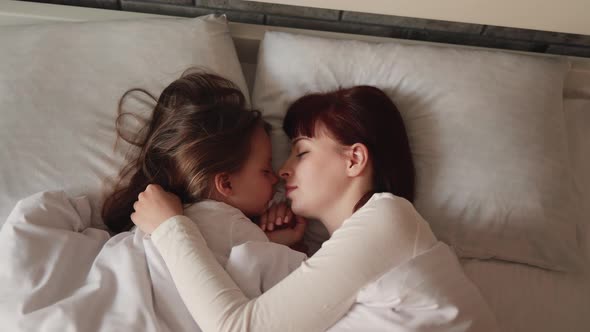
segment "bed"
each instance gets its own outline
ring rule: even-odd
[[[570,162],[568,167],[578,203],[576,208],[575,241],[579,244],[574,248],[579,259],[579,266],[574,270],[563,268],[552,269],[550,265],[537,264],[524,260],[493,259],[484,259],[466,250],[461,260],[468,277],[476,284],[492,308],[503,330],[508,332],[525,331],[589,331],[590,324],[590,172],[590,59],[570,57],[563,85],[562,97],[565,139]],[[228,75],[243,75],[239,84],[246,90],[253,92],[251,97],[254,105],[270,107],[263,90],[271,87],[281,81],[280,75],[275,77],[273,83],[264,83],[260,78],[271,66],[260,67],[258,61],[264,57],[277,57],[269,48],[275,44],[265,41],[264,49],[259,49],[266,31],[274,31],[274,38],[283,38],[282,33],[334,40],[352,40],[370,43],[397,42],[393,39],[233,23],[229,22],[229,30],[236,48],[240,68],[226,68]],[[125,21],[152,18],[167,19],[157,15],[9,1],[0,4],[0,29],[14,29],[19,26],[28,27],[46,23],[121,20]],[[70,178],[63,178],[56,174],[54,165],[42,165],[43,159],[36,165],[13,164],[18,158],[2,160],[5,165],[11,164],[8,173],[2,174],[3,189],[0,215],[2,224],[13,205],[20,199],[37,191],[52,189],[42,186],[67,187],[78,178],[72,173]],[[91,135],[80,139],[91,139],[81,144],[99,155],[83,161],[84,166],[94,170],[104,168],[80,179],[85,182],[89,177],[112,176],[118,162],[125,158],[124,151],[116,151],[115,157],[105,157],[114,152],[99,150],[112,144],[111,139],[96,138],[105,144],[98,146],[93,143]],[[6,179],[26,167],[36,167],[33,184],[15,189],[15,178]],[[322,234],[312,226],[308,239],[310,246],[320,245]],[[90,186],[73,186],[67,191],[71,194],[86,194]],[[410,41],[396,41],[407,45],[422,47],[430,43]],[[97,122],[97,137],[103,137],[106,124]],[[69,140],[76,140],[75,132],[65,133],[61,136]],[[267,113],[268,118],[276,126],[280,117]],[[35,145],[42,142],[32,140],[26,148],[35,151]],[[133,84],[149,84],[148,80],[155,77],[149,77],[142,81],[132,81]],[[37,126],[52,126],[53,122],[46,120]],[[100,219],[94,214],[92,222],[99,226]],[[554,263],[561,257],[555,256],[546,259]],[[16,96],[26,96],[23,91],[13,91]],[[452,46],[458,49],[478,49],[470,47]],[[157,90],[162,85],[151,85],[152,90]],[[304,39],[292,42],[310,42]],[[145,61],[158,61],[154,58]],[[81,124],[94,123],[81,121]]]

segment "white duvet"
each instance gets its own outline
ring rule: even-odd
[[[90,227],[92,213],[88,199],[84,197],[70,198],[63,192],[43,192],[20,201],[9,216],[0,233],[0,321],[4,331],[200,331],[181,299],[163,260],[148,236],[140,231],[122,233],[110,238],[107,232]],[[340,331],[495,331],[495,321],[476,288],[459,271],[459,264],[446,245],[439,244],[414,259],[395,268],[359,292],[356,303],[348,314],[329,331]],[[269,289],[301,264],[305,256],[284,246],[266,242],[248,242],[232,248],[225,268],[248,297],[255,297]]]
[[[8,218],[0,233],[0,319],[3,331],[146,331],[199,331],[198,327],[186,309],[175,287],[162,259],[147,236],[140,231],[122,233],[110,238],[107,232],[90,227],[91,211],[89,202],[85,197],[70,199],[62,192],[47,192],[37,194],[19,202]]]
[[[0,231],[0,320],[3,331],[81,331],[85,332],[100,331],[175,331],[200,331],[181,299],[164,262],[148,235],[140,231],[122,233],[112,237],[105,231],[91,227],[91,206],[87,197],[70,198],[62,191],[39,193],[18,202]],[[296,268],[306,256],[287,247],[267,242],[249,242],[233,248],[225,266],[231,276],[239,276],[246,294],[252,298],[269,289]],[[214,217],[229,217],[231,213],[210,211],[210,204],[193,210]],[[234,237],[233,242],[259,239],[253,233],[247,233]],[[208,228],[208,220],[198,220],[204,231],[216,231]],[[229,227],[231,220],[219,220],[217,224]],[[250,255],[259,255],[260,259],[252,259]],[[249,264],[250,259],[258,263]],[[218,258],[222,264],[225,259]],[[242,231],[249,229],[241,226]]]

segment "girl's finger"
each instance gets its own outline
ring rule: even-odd
[[[287,213],[286,212],[287,208],[285,203],[282,203],[277,206],[277,213],[275,221],[276,226],[277,225],[282,225],[284,222],[285,224],[284,219]]]
[[[284,219],[284,223],[287,224],[289,224],[290,221],[294,219],[293,218],[294,215],[291,209],[289,208],[288,207],[286,215]]]
[[[268,223],[267,227],[271,227],[275,222],[277,215],[277,207],[276,205],[272,205],[268,210],[268,217],[267,221]]]
[[[264,212],[266,213],[263,213],[260,219],[260,225],[259,225],[262,230],[265,231],[267,227],[267,213],[269,212]]]

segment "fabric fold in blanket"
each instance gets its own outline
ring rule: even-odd
[[[0,318],[3,330],[10,331],[150,331],[199,331],[198,326],[187,311],[157,250],[146,235],[140,231],[123,233],[110,237],[106,231],[90,228],[91,214],[89,201],[84,197],[69,199],[64,192],[43,192],[20,201],[9,216],[0,233]]]

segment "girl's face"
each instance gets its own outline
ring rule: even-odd
[[[230,179],[232,194],[228,203],[241,210],[246,216],[259,216],[265,211],[269,202],[273,197],[274,192],[273,187],[277,183],[278,179],[273,170],[271,164],[272,163],[271,144],[270,138],[262,126],[258,126],[253,135],[250,150],[250,154],[248,159],[240,171],[230,175]]]
[[[340,193],[345,192],[348,182],[346,173],[347,163],[344,152],[344,147],[326,134],[322,134],[313,138],[300,136],[294,139],[289,157],[278,173],[286,182],[286,195],[292,201],[291,208],[295,214],[313,218],[320,218],[322,213],[334,209]]]

